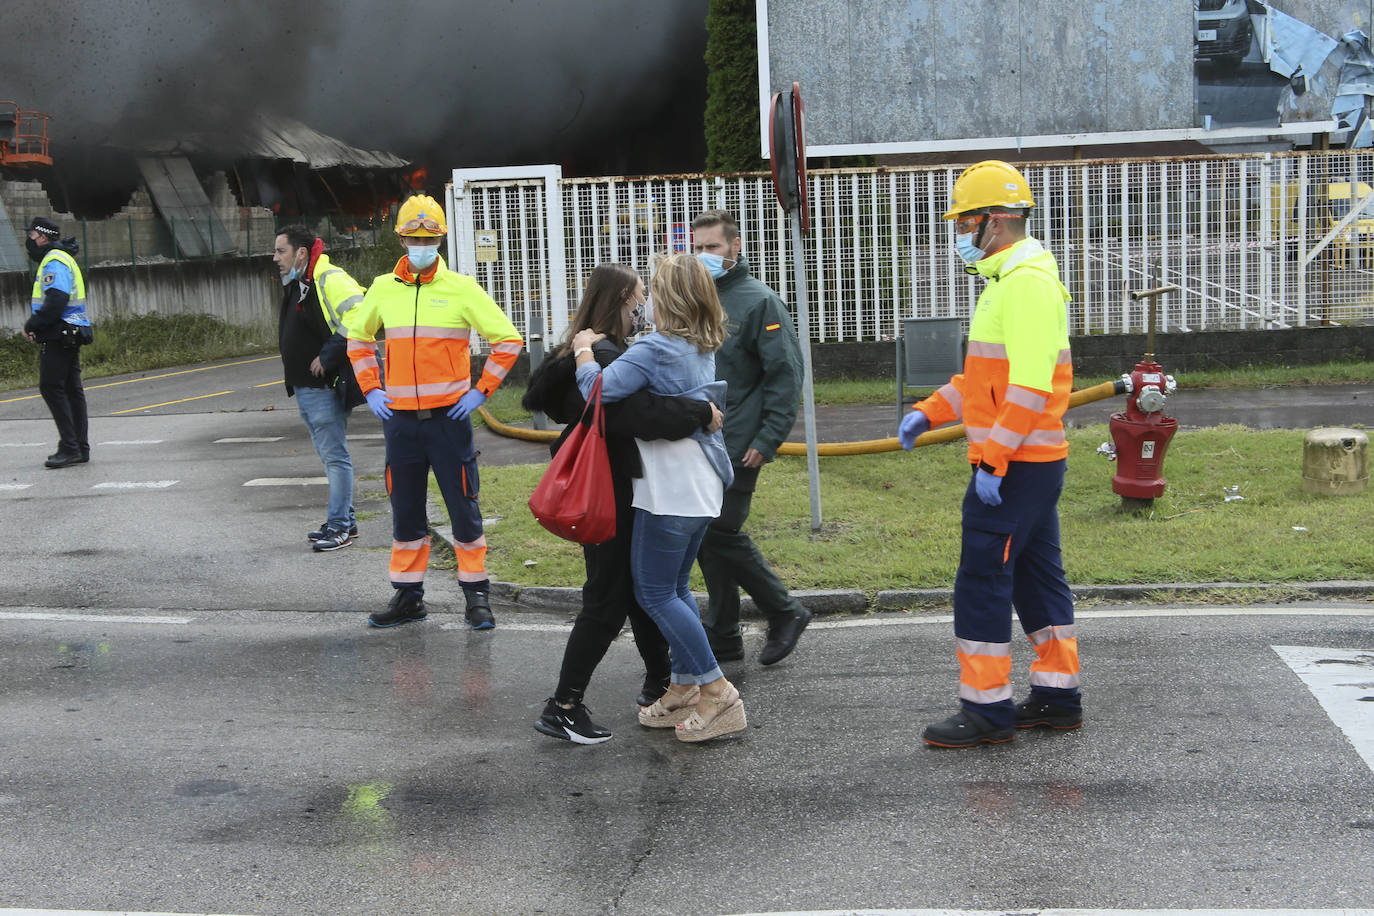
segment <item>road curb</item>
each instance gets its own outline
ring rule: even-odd
[[[1247,603],[1263,602],[1263,593],[1271,593],[1270,603],[1354,598],[1374,601],[1374,580],[1331,580],[1318,582],[1262,583],[1165,583],[1070,586],[1075,600],[1120,604],[1147,602],[1165,604],[1207,597],[1216,603],[1227,603],[1227,595],[1242,596]],[[837,615],[906,610],[952,610],[953,589],[880,590],[871,594],[860,589],[798,590],[790,593],[815,615]],[[491,598],[513,609],[581,611],[581,587],[522,586],[516,582],[492,581]],[[762,618],[753,601],[746,596],[741,599],[741,618]],[[433,533],[452,551],[452,532],[448,526],[434,526]],[[706,602],[706,593],[694,593],[700,603]]]

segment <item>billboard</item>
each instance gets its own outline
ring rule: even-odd
[[[1308,136],[1337,129],[1330,110],[1336,80],[1328,79],[1334,39],[1275,8],[1284,4],[1302,14],[1319,14],[1326,29],[1346,18],[1352,29],[1360,25],[1370,0],[1292,0],[1285,4],[1243,0],[1094,0],[1090,4],[1057,0],[907,0],[756,0],[759,55],[760,148],[767,157],[766,110],[770,93],[799,80],[806,100],[808,149],[814,156],[922,152],[1189,140],[1204,142],[1247,137]],[[1294,82],[1294,61],[1305,81]]]

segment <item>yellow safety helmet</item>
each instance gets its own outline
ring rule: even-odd
[[[953,187],[950,206],[942,218],[948,220],[958,218],[961,214],[993,207],[1018,208],[1030,208],[1035,206],[1030,189],[1023,175],[1015,168],[1006,162],[998,160],[986,160],[968,167],[960,174]]]
[[[447,230],[444,209],[433,198],[426,195],[417,195],[409,198],[401,206],[397,217],[396,232],[402,236],[437,237],[446,235]]]

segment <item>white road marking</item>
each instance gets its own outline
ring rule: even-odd
[[[200,914],[155,912],[68,910],[46,909],[16,909],[0,908],[0,916],[225,916],[225,914]]]
[[[111,489],[157,489],[171,487],[180,481],[174,480],[158,480],[156,481],[127,481],[105,482],[92,485],[92,489],[106,488]]]
[[[1301,678],[1331,719],[1348,738],[1370,769],[1374,771],[1374,650],[1279,646],[1271,646],[1281,659]]]
[[[63,621],[107,623],[171,624],[190,624],[194,618],[123,615],[112,615],[36,612],[0,611],[0,619],[11,620]],[[0,909],[0,913],[6,912]]]
[[[261,443],[267,443],[280,441],[285,437],[278,436],[274,437],[230,437],[213,440],[213,444]]]
[[[155,440],[112,440],[95,443],[101,446],[115,446],[162,444],[166,440],[157,439]]]
[[[21,448],[42,447],[44,443],[31,443],[27,442],[21,443],[12,443],[8,442],[6,443],[0,443],[0,447],[14,447]]]
[[[0,484],[0,491],[14,491],[26,489],[32,486],[31,484],[9,483]]]
[[[374,434],[351,434],[346,436],[346,440],[359,440],[380,439],[384,439],[385,437],[384,433],[376,433]]]
[[[504,631],[549,632],[568,632],[571,628],[571,624],[510,623],[499,621],[496,629]],[[471,629],[466,623],[450,622],[440,624],[440,629],[449,630],[467,630]]]
[[[258,478],[247,481],[241,486],[261,486],[328,485],[328,477],[284,477],[282,478]]]

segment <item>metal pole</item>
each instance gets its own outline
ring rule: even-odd
[[[809,309],[800,209],[793,209],[790,214],[790,219],[796,296],[800,343],[804,371],[803,384],[803,407],[811,513],[811,525],[813,532],[821,529],[822,521],[814,400]]]

